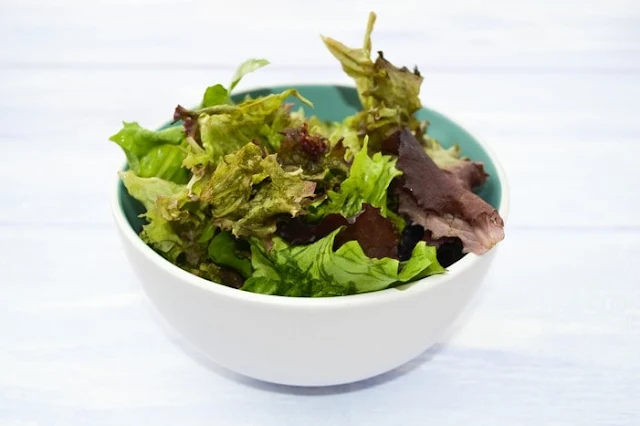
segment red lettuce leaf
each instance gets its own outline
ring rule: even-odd
[[[460,160],[457,164],[443,168],[446,172],[450,173],[452,177],[456,179],[462,186],[468,190],[471,190],[484,184],[488,178],[488,174],[485,172],[483,164],[480,162],[474,162],[467,160]]]
[[[471,252],[479,255],[484,254],[504,238],[504,222],[497,211],[478,196],[472,192],[453,175],[439,168],[427,154],[410,131],[405,129],[395,133],[385,141],[383,148],[390,152],[397,152],[398,158],[397,167],[403,171],[402,184],[395,186],[399,213],[406,216],[415,224],[421,225],[426,231],[430,231],[430,238],[435,241],[445,238],[460,238],[464,253]]]
[[[304,222],[300,217],[284,219],[278,222],[276,234],[292,245],[303,245],[310,244],[328,235],[342,226],[348,226],[349,222],[341,214],[329,214],[317,224],[312,224]]]
[[[321,174],[329,170],[337,170],[343,173],[347,172],[349,168],[349,164],[344,160],[346,151],[341,139],[331,146],[328,139],[317,133],[310,133],[306,122],[299,127],[291,127],[284,130],[280,133],[284,136],[278,151],[278,161],[284,167],[290,166],[295,168],[301,167],[305,173],[310,175]]]
[[[309,134],[307,124],[303,123],[301,127],[288,128],[281,132],[284,137],[281,143],[278,155],[278,161],[283,167],[287,166],[300,167],[307,173],[313,174],[318,173],[323,171],[323,160],[329,148],[327,139],[318,134]]]
[[[399,237],[391,221],[381,215],[381,210],[368,204],[364,204],[362,213],[357,216],[353,224],[348,225],[345,229],[336,236],[336,243],[340,246],[348,241],[357,240],[366,255],[371,258],[389,258],[398,259],[398,251]]]
[[[389,258],[398,259],[399,236],[390,220],[382,216],[379,209],[364,203],[362,212],[356,217],[349,220],[338,214],[330,214],[317,224],[307,224],[299,218],[283,221],[278,224],[277,234],[286,241],[294,245],[310,244],[328,235],[340,227],[345,227],[336,237],[334,241],[334,250],[349,241],[357,240],[366,255],[371,258]]]

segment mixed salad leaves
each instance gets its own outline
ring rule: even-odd
[[[230,95],[241,78],[269,64],[266,60],[254,59],[241,64],[228,87],[219,84],[206,88],[201,104],[195,110],[177,106],[174,113],[175,126],[153,132],[131,121],[109,139],[124,149],[129,168],[119,174],[129,194],[143,204],[146,210],[141,238],[163,257],[185,270],[209,280],[246,291],[274,295],[308,297],[336,296],[377,291],[443,272],[466,253],[484,254],[504,238],[503,221],[496,210],[471,191],[488,179],[482,164],[463,157],[458,146],[446,149],[426,134],[427,124],[414,116],[421,107],[419,95],[423,78],[417,69],[397,68],[380,53],[371,60],[371,36],[376,16],[371,12],[362,48],[352,48],[325,36],[323,42],[355,82],[363,110],[339,122],[327,122],[294,110],[287,100],[293,97],[308,105],[313,104],[294,89],[233,103]]]

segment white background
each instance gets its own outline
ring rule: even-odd
[[[344,1],[324,1],[33,0],[0,1],[0,369],[0,426],[35,425],[401,425],[640,425],[640,27],[640,4],[636,1]],[[228,81],[236,65],[247,57],[266,57],[272,65],[247,78],[239,87],[306,82],[351,83],[318,39],[321,33],[359,46],[369,10],[379,13],[373,45],[395,64],[418,65],[424,76],[423,103],[454,118],[492,146],[506,167],[512,189],[512,202],[506,238],[480,295],[454,330],[440,344],[399,370],[361,383],[334,388],[298,389],[259,383],[218,369],[192,354],[160,329],[121,250],[110,214],[109,195],[124,155],[107,139],[127,119],[151,127],[170,119],[174,105],[197,103],[206,85]]]

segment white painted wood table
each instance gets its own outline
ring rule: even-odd
[[[3,0],[0,4],[0,406],[0,425],[369,425],[640,425],[640,26],[640,5],[637,1],[441,2],[416,1],[312,2],[281,0],[180,2],[176,0]],[[224,371],[185,353],[180,342],[171,341],[156,324],[120,247],[110,213],[109,195],[123,155],[107,138],[127,119],[152,127],[168,119],[176,103],[196,103],[207,84],[228,80],[235,65],[247,57],[267,57],[273,65],[245,79],[248,86],[297,82],[349,82],[318,39],[320,33],[359,44],[369,8],[379,13],[373,44],[396,63],[419,66],[424,75],[423,103],[459,120],[492,145],[506,167],[512,187],[512,210],[505,240],[480,295],[454,330],[436,347],[396,371],[358,384],[318,389],[290,388],[255,382]]]

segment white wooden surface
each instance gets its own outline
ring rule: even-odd
[[[640,425],[640,33],[640,4],[636,1],[363,1],[296,1],[58,0],[2,0],[0,7],[0,397],[0,426],[71,425],[533,425]],[[462,320],[439,345],[397,371],[364,382],[335,388],[303,389],[262,384],[221,370],[183,348],[182,343],[162,331],[152,310],[148,309],[120,247],[110,215],[109,194],[123,154],[106,140],[124,120],[137,120],[148,127],[166,121],[176,103],[195,103],[208,83],[227,81],[236,63],[249,56],[270,58],[273,65],[246,79],[245,85],[327,81],[349,83],[319,40],[320,33],[359,44],[369,8],[379,13],[373,48],[385,50],[392,61],[419,66],[425,76],[423,102],[459,120],[494,147],[510,176],[513,202],[506,240],[482,291]]]

